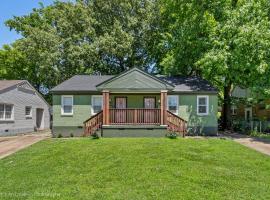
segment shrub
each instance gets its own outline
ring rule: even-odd
[[[59,134],[58,135],[58,136],[56,137],[61,138],[63,137],[61,133]]]
[[[70,137],[74,137],[73,132],[72,134],[71,132]]]
[[[177,137],[177,133],[173,132],[170,132],[165,136],[171,139],[176,139]]]
[[[99,139],[99,138],[98,134],[94,133],[96,134],[91,135],[92,139]]]

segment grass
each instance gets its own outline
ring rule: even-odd
[[[269,139],[270,141],[270,134],[268,133],[261,133],[256,131],[252,131],[249,135],[249,136],[262,139]]]
[[[25,199],[29,200],[36,199],[74,199],[78,200],[95,199],[173,199],[233,199],[270,199],[270,157],[247,148],[229,140],[213,139],[171,139],[161,138],[101,139],[95,140],[87,138],[80,139],[50,139],[36,144],[7,158],[0,160],[0,200],[11,199]]]

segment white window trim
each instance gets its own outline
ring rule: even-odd
[[[173,113],[177,115],[179,114],[179,96],[177,95],[168,95],[167,98],[167,110],[169,110],[169,103],[168,98],[171,97],[176,97],[177,101],[176,100],[177,104],[177,108],[176,113]]]
[[[1,104],[5,105],[4,106],[4,118],[2,119],[0,119],[0,121],[14,121],[14,104],[4,103],[0,103]],[[12,107],[11,114],[11,118],[10,119],[6,119],[5,116],[6,115],[5,108],[6,105],[11,105]]]
[[[91,114],[93,115],[98,114],[94,112],[94,108],[92,107],[94,107],[93,103],[94,101],[92,100],[96,97],[101,97],[102,101],[102,105],[101,103],[102,107],[103,110],[103,95],[92,95],[91,98]]]
[[[199,95],[201,96],[197,96],[197,115],[201,116],[205,116],[209,114],[209,96],[205,95]],[[206,98],[206,113],[199,113],[199,99],[202,98]]]
[[[25,106],[25,109],[27,108],[26,107],[30,107],[30,114],[28,115],[25,114],[26,117],[31,118],[32,118],[32,106]],[[25,111],[26,111],[26,110],[25,110]]]
[[[73,105],[74,107],[73,102],[73,95],[62,95],[61,98],[61,115],[70,116],[74,115],[73,114]],[[70,113],[64,113],[64,102],[63,104],[64,97],[71,97],[72,99],[72,112]]]
[[[231,113],[233,116],[237,115],[237,106],[236,105],[232,105],[231,108],[232,113],[231,111]]]
[[[252,113],[253,115],[252,111],[252,107],[246,107],[245,110],[245,119],[246,121],[251,120],[252,120]],[[247,111],[250,111],[250,119],[247,119]]]

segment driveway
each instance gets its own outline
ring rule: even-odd
[[[33,144],[42,140],[50,137],[50,132],[47,132],[43,133],[39,133],[23,135],[19,136],[7,137],[0,137],[0,159],[1,159],[18,151],[32,145]]]
[[[235,133],[224,133],[223,135],[230,138],[235,141],[243,145],[253,149],[270,156],[270,140],[257,138],[245,136],[246,135],[242,135]]]

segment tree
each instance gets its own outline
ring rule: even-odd
[[[160,43],[166,53],[159,65],[165,73],[196,75],[200,75],[209,80],[222,91],[221,95],[223,102],[223,128],[230,128],[230,122],[231,92],[232,86],[238,86],[248,88],[255,88],[258,86],[269,86],[270,64],[270,57],[269,53],[270,45],[270,36],[269,7],[268,2],[263,0],[255,1],[241,1],[233,0],[213,1],[209,0],[205,1],[165,1],[162,10],[162,15],[164,20]]]
[[[5,23],[10,27],[20,33],[23,37],[20,41],[19,50],[25,54],[26,58],[32,62],[33,66],[37,66],[37,73],[46,75],[46,79],[42,79],[42,84],[49,88],[76,74],[91,74],[95,73],[108,74],[116,74],[134,66],[146,68],[155,62],[150,53],[152,43],[156,34],[156,22],[158,14],[158,10],[156,6],[155,0],[114,0],[110,1],[102,0],[78,0],[75,2],[61,2],[57,1],[50,6],[46,7],[42,6],[38,9],[34,9],[30,14],[22,17],[15,17]]]

